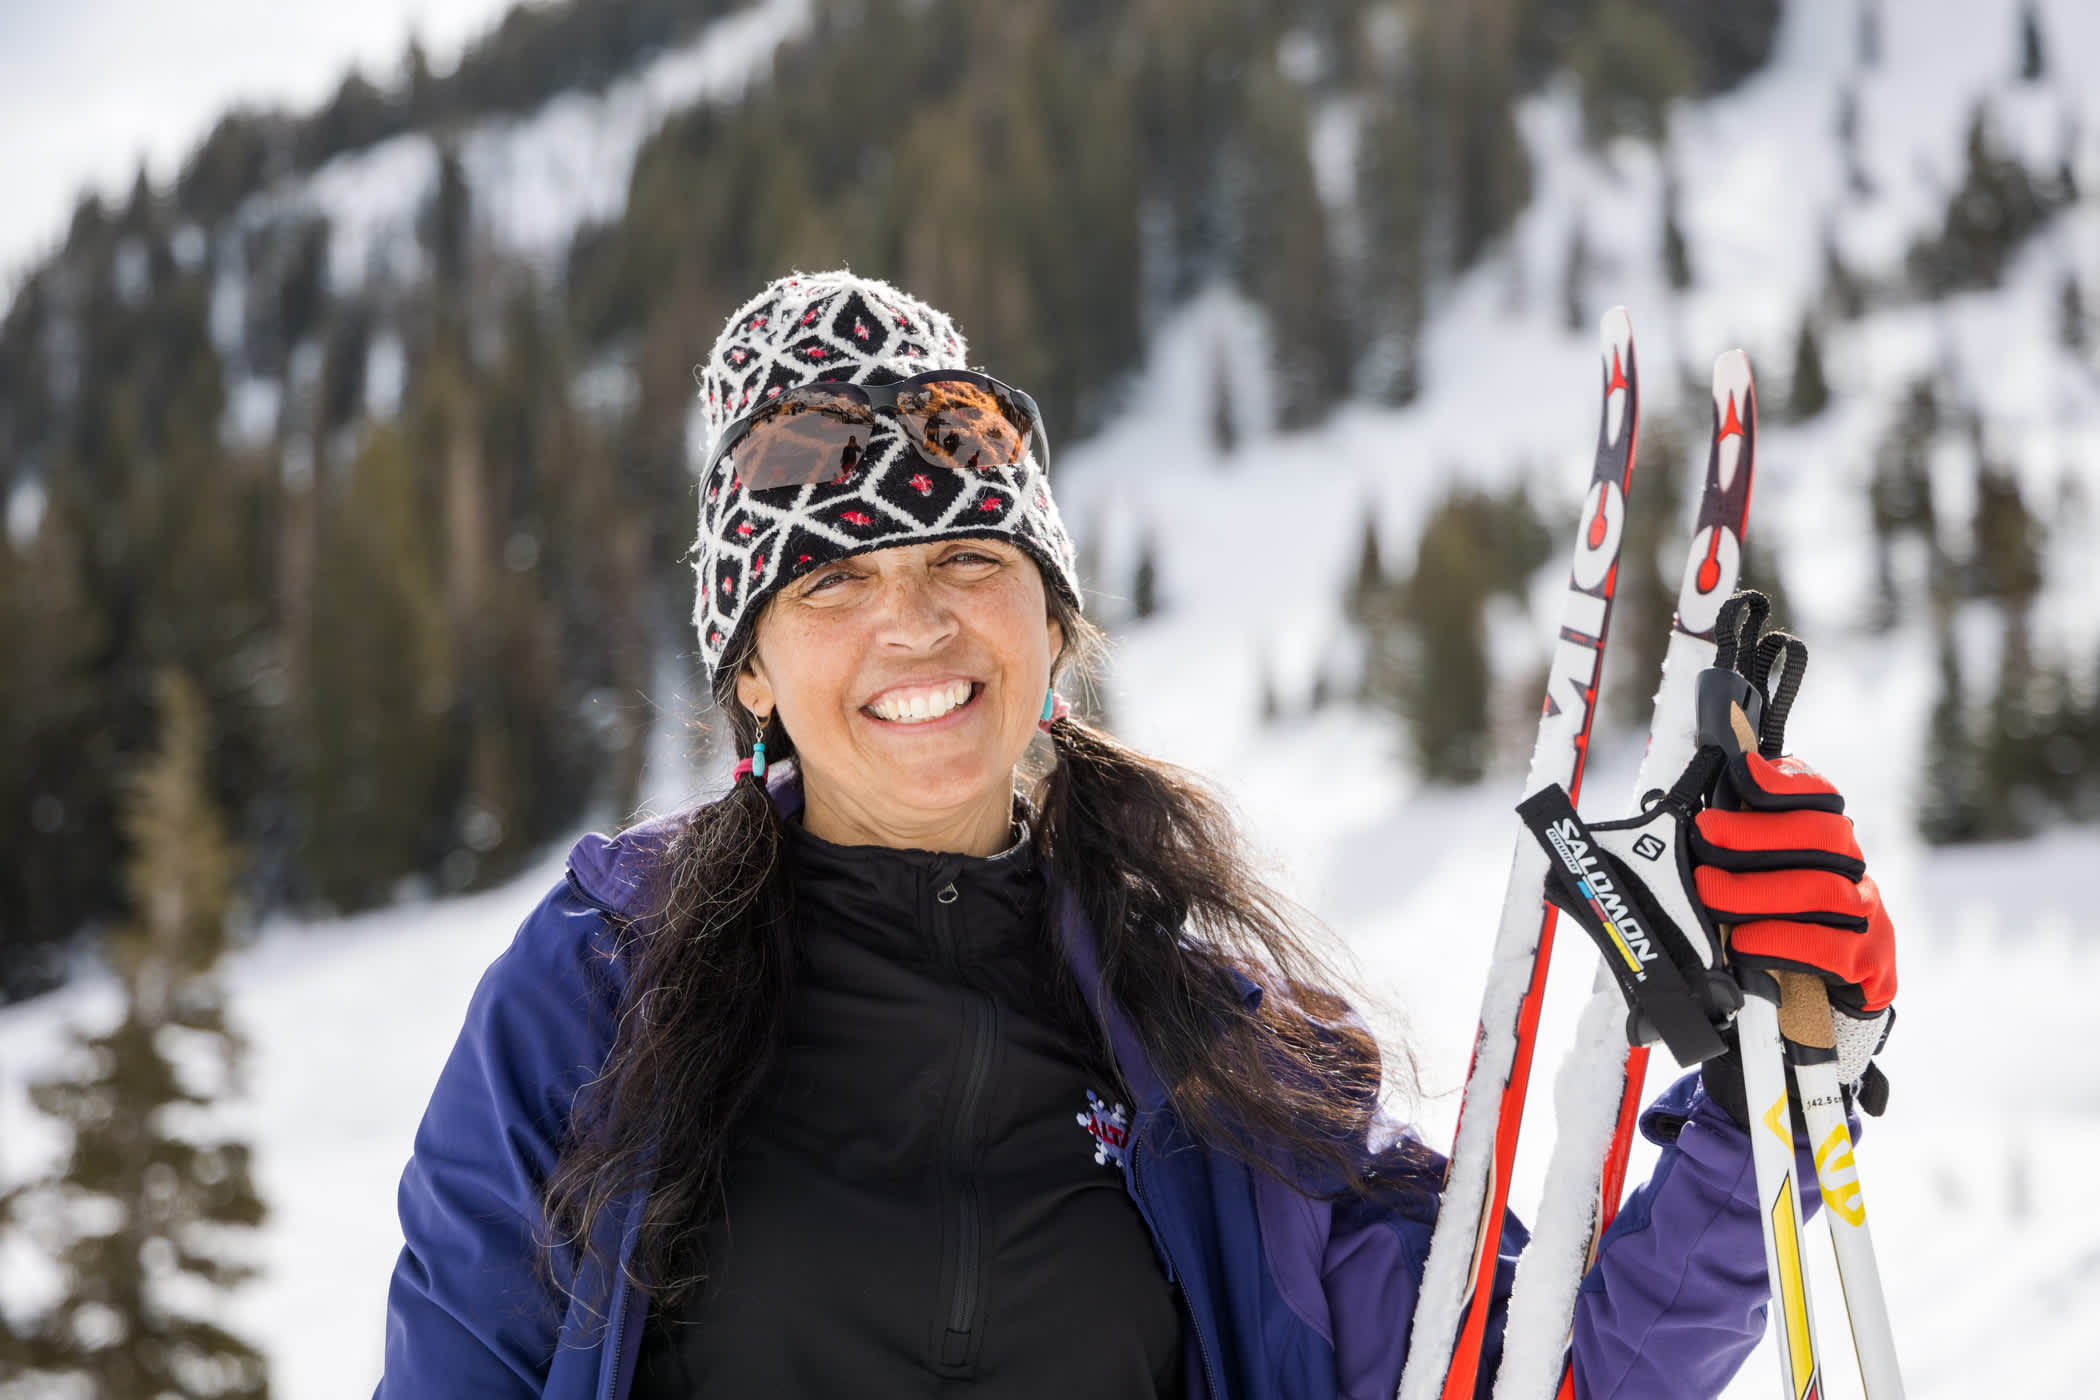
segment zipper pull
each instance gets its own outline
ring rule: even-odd
[[[960,895],[955,884],[952,880],[936,891],[936,899],[943,904],[953,904]]]

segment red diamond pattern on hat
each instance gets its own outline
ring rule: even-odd
[[[1017,466],[947,474],[918,457],[890,419],[880,420],[852,468],[816,485],[748,492],[731,455],[705,487],[694,561],[701,578],[719,580],[696,599],[695,618],[708,667],[714,667],[770,592],[789,579],[848,555],[920,540],[976,536],[1008,539],[1034,556],[1049,581],[1076,604],[1075,554],[1039,467],[1031,455]],[[703,367],[700,403],[710,441],[758,399],[810,381],[886,382],[932,367],[967,368],[967,343],[947,316],[886,284],[841,271],[781,279],[734,313]]]

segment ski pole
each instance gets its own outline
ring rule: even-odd
[[[1818,976],[1793,970],[1777,970],[1773,973],[1782,990],[1778,1019],[1799,1095],[1840,1278],[1842,1296],[1867,1400],[1903,1400],[1904,1391],[1887,1307],[1867,1219],[1864,1195],[1837,1075],[1836,1038],[1827,988]]]
[[[1900,1400],[1904,1392],[1877,1263],[1867,1224],[1864,1199],[1838,1076],[1837,1035],[1828,987],[1820,977],[1798,969],[1772,968],[1769,975],[1779,990],[1778,1027],[1814,1160],[1828,1228],[1839,1268],[1842,1299],[1867,1400]],[[1782,757],[1784,724],[1807,662],[1807,647],[1796,638],[1765,637],[1755,644],[1767,700],[1755,750],[1769,761]],[[1740,742],[1743,730],[1732,728],[1732,736]],[[1738,967],[1739,980],[1750,969]]]
[[[1745,1001],[1736,1019],[1758,1198],[1758,1212],[1774,1306],[1773,1328],[1786,1400],[1811,1400],[1821,1394],[1821,1369],[1805,1267],[1785,1050],[1779,1019],[1780,984],[1770,973],[1750,965],[1734,968]],[[1761,696],[1746,677],[1718,667],[1702,672],[1699,700],[1700,742],[1754,753],[1759,749],[1754,712],[1761,712]],[[1725,784],[1716,801],[1726,800]],[[1754,624],[1748,643],[1755,645]]]

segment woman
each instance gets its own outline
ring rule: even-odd
[[[730,319],[701,376],[713,451],[704,476],[695,621],[717,701],[744,756],[729,794],[692,812],[576,845],[568,873],[482,980],[400,1188],[405,1245],[391,1290],[384,1395],[705,1396],[1391,1396],[1399,1374],[1441,1178],[1436,1155],[1375,1121],[1385,1067],[1318,946],[1250,871],[1225,812],[1196,782],[1071,717],[1054,687],[1097,647],[1046,478],[1047,448],[1028,396],[966,368],[964,339],[945,316],[883,283],[834,272],[779,280]],[[1648,1113],[1661,1164],[1621,1215],[1581,1296],[1572,1355],[1580,1394],[1712,1394],[1762,1333],[1765,1289],[1746,1134],[1689,1076]]]

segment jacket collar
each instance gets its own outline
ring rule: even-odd
[[[1125,1012],[1107,993],[1103,984],[1099,940],[1074,891],[1049,860],[1037,857],[1054,910],[1067,963],[1107,1038],[1123,1078],[1141,1107],[1151,1109],[1165,1103],[1166,1094]],[[612,839],[594,834],[581,839],[569,854],[572,879],[591,904],[630,920],[647,912],[664,867],[663,853],[690,816],[680,813],[633,826]],[[790,761],[768,777],[768,792],[781,816],[790,818],[803,807],[802,784]],[[1012,848],[991,857],[948,857],[956,861],[1001,862],[1025,851],[1033,854],[1033,841],[1024,824],[1024,836]],[[1250,1009],[1260,1004],[1263,988],[1236,968],[1232,975]],[[860,848],[834,846],[804,833],[804,838],[835,850],[851,852]],[[903,852],[907,856],[935,856],[943,853]]]

